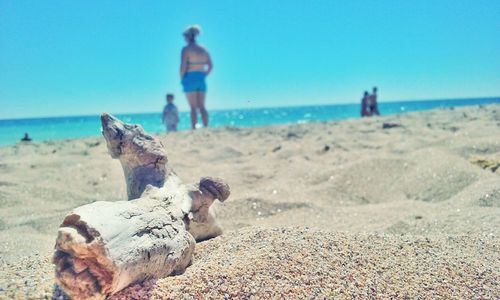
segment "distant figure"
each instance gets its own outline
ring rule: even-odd
[[[369,95],[368,91],[365,91],[361,102],[361,117],[365,117],[370,116],[370,115],[367,109],[367,106]]]
[[[369,95],[367,103],[367,111],[369,112],[369,116],[378,115],[376,116],[380,115],[378,108],[377,95],[377,87],[373,87],[372,93],[373,94]]]
[[[25,133],[23,138],[20,140],[23,142],[29,142],[33,140],[30,138],[28,133]]]
[[[209,52],[203,47],[197,44],[196,38],[200,33],[201,30],[199,26],[195,25],[188,27],[183,34],[187,45],[182,49],[181,58],[180,74],[184,93],[185,91],[191,110],[191,119],[192,129],[196,129],[197,119],[197,111],[199,110],[202,118],[203,124],[206,128],[208,125],[208,113],[205,107],[205,96],[207,88],[205,82],[205,78],[211,71],[213,67]]]
[[[166,98],[167,103],[164,108],[162,118],[163,123],[166,125],[166,131],[169,132],[173,132],[177,131],[177,126],[179,122],[179,116],[177,107],[173,103],[174,99],[174,95],[172,94],[168,94],[167,93]]]

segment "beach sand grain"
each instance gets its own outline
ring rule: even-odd
[[[114,298],[121,299],[148,297],[154,299],[242,298],[247,299],[278,298],[413,298],[500,299],[500,171],[497,165],[500,160],[500,105],[449,109],[444,109],[375,118],[251,128],[229,128],[209,129],[158,136],[167,149],[169,163],[185,182],[195,182],[207,174],[223,178],[230,184],[232,193],[227,202],[216,204],[217,214],[226,232],[223,236],[197,244],[193,264],[182,275],[149,281],[128,288]],[[21,144],[0,148],[0,298],[28,299],[52,297],[54,290],[53,266],[50,262],[57,230],[65,215],[75,207],[100,200],[113,201],[126,199],[125,181],[119,162],[110,158],[102,137],[72,140]],[[389,128],[383,123],[398,124]]]

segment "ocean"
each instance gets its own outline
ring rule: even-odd
[[[360,104],[339,104],[337,105],[321,105],[267,108],[245,109],[217,110],[209,111],[210,117],[210,127],[252,127],[279,124],[305,123],[312,122],[358,118],[360,114]],[[93,116],[80,116],[0,120],[0,146],[12,145],[18,142],[26,131],[34,141],[47,141],[99,136],[101,129],[99,115]],[[492,98],[457,99],[420,101],[390,102],[379,102],[379,109],[382,115],[388,115],[440,108],[500,103],[500,97]],[[165,130],[161,120],[161,107],[157,113],[127,114],[116,114],[117,117],[127,122],[140,124],[147,131],[153,133],[161,133]],[[179,130],[190,130],[190,119],[189,112],[180,112],[180,119]]]

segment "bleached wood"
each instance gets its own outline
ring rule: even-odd
[[[119,159],[124,170],[127,186],[129,201],[106,202],[100,201],[79,207],[66,216],[58,232],[53,260],[56,267],[56,281],[74,299],[100,299],[117,292],[134,282],[139,282],[149,278],[159,278],[177,273],[182,273],[190,263],[196,240],[201,240],[219,235],[222,231],[209,207],[217,199],[225,201],[229,195],[229,187],[220,179],[207,177],[201,179],[197,185],[183,185],[177,175],[166,165],[167,159],[165,150],[160,142],[144,132],[140,126],[125,124],[110,115],[103,114],[101,118],[103,127],[103,132],[111,157]]]
[[[172,175],[172,171],[168,169],[166,152],[160,141],[145,133],[141,126],[123,123],[109,114],[102,114],[101,119],[103,134],[107,143],[108,150],[112,158],[116,158],[120,160],[125,176],[127,186],[128,200],[132,199],[139,198],[147,185],[152,185],[158,187],[162,187],[168,175]]]

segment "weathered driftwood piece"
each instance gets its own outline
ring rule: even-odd
[[[166,165],[167,159],[164,148],[160,142],[144,132],[140,126],[125,124],[110,115],[103,114],[101,118],[104,134],[111,157],[120,159],[125,175],[129,201],[106,202],[100,201],[79,207],[66,216],[58,232],[53,260],[56,267],[56,281],[74,299],[100,299],[119,291],[132,283],[183,272],[190,263],[196,240],[201,240],[219,235],[221,231],[210,209],[210,205],[217,199],[224,201],[229,197],[229,187],[220,179],[205,177],[196,185],[183,185],[177,175]]]

